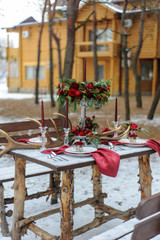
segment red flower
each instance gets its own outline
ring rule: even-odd
[[[91,129],[92,128],[92,124],[91,123],[87,123],[86,126],[87,128]]]
[[[77,90],[76,90],[75,94],[76,96],[80,96],[82,94],[81,91]]]
[[[72,88],[71,88],[68,93],[69,96],[73,97],[77,96],[75,94],[76,90]]]
[[[136,137],[137,139],[137,135],[135,134],[129,134],[129,137],[131,137],[135,139]]]
[[[110,87],[108,86],[105,87],[107,88],[105,89],[110,90]]]
[[[78,134],[78,136],[85,136],[85,133],[82,129]]]
[[[79,84],[75,82],[72,82],[71,84],[71,88],[76,89],[80,88],[79,87]]]
[[[84,143],[80,141],[78,141],[73,144],[76,145],[80,146],[84,145]]]
[[[62,92],[61,90],[59,94],[61,95],[65,95],[66,91],[64,90],[62,90]]]
[[[136,130],[138,127],[138,125],[134,123],[131,123],[131,130]]]
[[[93,88],[93,83],[88,83],[87,86],[90,90],[91,89]]]

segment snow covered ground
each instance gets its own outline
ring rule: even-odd
[[[120,164],[120,168],[118,174],[116,178],[106,177],[108,176],[102,176],[103,188],[103,192],[107,192],[108,196],[105,200],[106,204],[119,209],[124,210],[128,209],[130,207],[136,207],[140,200],[140,196],[138,180],[138,163],[137,158],[128,159],[122,160]],[[86,168],[76,169],[75,172],[75,202],[80,201],[92,196],[92,192],[91,167],[84,167]],[[59,207],[60,203],[51,206],[49,201],[46,201],[46,197],[42,197],[42,198],[25,202],[25,217],[37,214],[44,211]],[[74,230],[84,224],[88,223],[93,220],[94,213],[93,208],[88,205],[84,207],[78,208],[75,209],[74,220]],[[54,235],[60,235],[60,215],[56,214],[48,217],[41,220],[36,221],[36,224],[40,227]],[[156,154],[151,155],[151,165],[153,180],[152,193],[156,193],[159,192],[160,176],[159,178],[160,168],[160,157]],[[44,175],[26,180],[26,185],[28,189],[28,193],[30,194],[38,189],[40,191],[46,189],[48,186],[48,176]],[[73,239],[77,240],[87,240],[93,236],[95,236],[102,232],[113,227],[123,222],[122,220],[116,219],[104,224],[100,227],[92,230],[82,235],[78,236]],[[26,94],[7,94],[7,89],[4,84],[0,83],[0,98],[23,98],[32,97],[32,95]],[[5,168],[14,164],[12,158],[6,155],[1,158],[0,165],[1,168]],[[13,191],[11,187],[13,183],[7,183],[4,185],[5,189],[5,197],[13,196]],[[39,240],[41,239],[28,230],[26,235],[21,239],[26,240]],[[12,223],[12,217],[6,217],[9,224],[10,230]],[[0,232],[0,240],[8,240],[11,238],[3,237]],[[6,210],[13,209],[13,205],[8,205]],[[160,125],[160,119],[156,120],[157,125]],[[7,120],[1,117],[1,121]]]

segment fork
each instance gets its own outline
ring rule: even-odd
[[[47,157],[50,158],[51,158],[55,160],[64,161],[62,160],[68,161],[68,159],[62,157],[57,155],[55,152],[51,151],[49,156]]]
[[[115,149],[115,146],[110,142],[109,143],[108,141],[109,149],[114,149],[115,151],[118,150],[125,150],[123,148],[118,146],[119,147],[116,146],[117,149]]]

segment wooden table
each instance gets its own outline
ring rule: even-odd
[[[26,227],[44,239],[59,239],[59,237],[50,234],[36,226],[33,222],[39,219],[55,213],[60,212],[61,216],[61,233],[60,240],[70,240],[74,237],[102,224],[114,218],[129,219],[135,212],[133,208],[125,211],[121,211],[104,204],[104,198],[106,197],[106,193],[102,193],[101,175],[98,170],[94,160],[92,156],[86,157],[74,157],[63,154],[63,161],[55,161],[47,157],[47,154],[43,154],[38,150],[15,150],[8,153],[15,156],[15,167],[14,198],[14,210],[12,230],[12,240],[20,240],[23,233]],[[62,171],[61,196],[61,206],[62,207],[24,219],[25,184],[25,160],[27,160],[53,169],[57,175]],[[151,185],[152,179],[150,165],[150,154],[154,153],[156,152],[147,147],[133,147],[123,146],[124,150],[116,150],[121,159],[129,158],[137,156],[139,163],[139,179],[141,194],[141,198],[151,195]],[[93,197],[85,200],[78,203],[74,203],[74,169],[84,167],[87,166],[92,166],[93,190]],[[92,222],[73,231],[73,216],[74,208],[86,205],[89,204],[95,209],[95,217]],[[102,145],[100,147],[106,147],[108,146]],[[103,213],[108,213],[107,217]]]

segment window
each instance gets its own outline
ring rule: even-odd
[[[98,79],[104,79],[104,66],[102,65],[98,65]]]
[[[26,66],[26,71],[25,69],[26,75],[26,80],[32,80],[36,79],[36,66]],[[39,71],[39,78],[40,80],[44,80],[45,78],[45,67],[44,66],[40,66]]]
[[[19,48],[19,33],[15,33],[11,32],[13,33],[8,33],[9,39],[9,47],[12,48]]]
[[[141,63],[141,79],[144,80],[152,80],[153,78],[153,61],[151,60],[142,60]]]
[[[110,29],[97,29],[97,42],[113,41],[112,40],[113,36],[112,35],[112,30]],[[108,46],[106,45],[97,45],[97,51],[108,51]],[[89,32],[89,41],[93,41],[93,32],[91,29]],[[90,52],[93,48],[91,45],[90,50]]]
[[[9,62],[9,77],[12,78],[18,78],[19,76],[19,66],[17,61],[13,61],[15,62]]]

